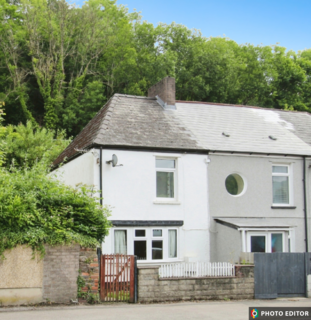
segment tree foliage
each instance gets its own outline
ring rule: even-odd
[[[17,126],[10,125],[6,127],[5,133],[3,139],[5,155],[5,164],[8,169],[12,166],[19,167],[32,167],[37,163],[44,163],[47,169],[62,151],[66,148],[70,141],[70,139],[66,139],[64,130],[55,133],[55,131],[44,128],[35,128],[29,120],[25,125],[20,124]]]
[[[124,6],[116,4],[116,0],[87,0],[81,8],[70,5],[64,0],[0,0],[0,90],[5,98],[6,123],[17,125],[20,122],[31,121],[33,127],[42,126],[51,129],[65,129],[68,136],[77,135],[100,108],[115,92],[138,95],[146,95],[148,88],[166,76],[176,77],[176,99],[254,105],[264,107],[305,111],[311,112],[310,76],[311,70],[311,50],[295,53],[277,45],[271,46],[256,46],[249,44],[240,45],[230,39],[221,37],[205,38],[198,30],[190,30],[184,26],[173,23],[169,25],[161,23],[156,27],[150,23],[141,21],[138,13],[129,13]]]

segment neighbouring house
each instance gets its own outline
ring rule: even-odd
[[[140,264],[185,261],[238,261],[242,252],[302,252],[307,250],[310,242],[310,208],[311,118],[309,113],[277,110],[237,105],[186,101],[175,101],[175,79],[167,77],[149,89],[148,97],[115,94],[55,161],[57,176],[67,184],[74,186],[79,183],[92,185],[99,191],[104,203],[112,207],[112,229],[102,246],[103,253],[136,254]]]

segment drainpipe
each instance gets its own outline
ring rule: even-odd
[[[100,203],[101,207],[103,205],[103,201],[102,184],[102,147],[100,147],[100,160],[99,165],[100,171],[99,176],[100,180],[99,184],[100,190]],[[99,285],[101,282],[101,254],[102,256],[101,248],[97,248],[98,265],[99,269]],[[99,289],[102,290],[102,288]]]
[[[100,181],[100,185],[99,183],[100,191],[100,202],[101,206],[103,205],[103,201],[102,197],[103,199],[102,186],[102,147],[100,147],[100,165],[99,163],[100,171],[100,175],[99,173]]]
[[[306,170],[306,158],[304,155],[303,160],[303,184],[304,202],[304,209],[305,227],[305,238],[306,238],[305,242],[306,248],[306,252],[308,252],[308,233],[307,216],[307,196],[306,191],[307,187]]]

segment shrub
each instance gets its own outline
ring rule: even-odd
[[[107,218],[110,214],[109,208],[100,206],[97,198],[94,197],[95,191],[82,185],[75,189],[64,185],[52,177],[47,175],[46,167],[40,163],[29,169],[25,168],[0,168],[0,254],[3,259],[3,252],[20,244],[27,244],[44,255],[44,245],[61,245],[77,243],[85,247],[96,247],[103,241],[109,230],[110,224]]]

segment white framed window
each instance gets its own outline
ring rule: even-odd
[[[133,254],[137,256],[137,260],[141,263],[145,262],[174,261],[178,260],[178,228],[166,227],[132,227],[125,230],[122,228],[114,230],[114,245],[113,252],[123,254]]]
[[[280,206],[289,206],[293,204],[293,199],[292,176],[292,169],[291,165],[277,164],[272,164],[272,181],[273,205]]]
[[[156,163],[156,198],[163,200],[177,200],[177,173],[176,175],[177,167],[177,158],[156,157],[155,161]]]
[[[282,252],[286,252],[289,250],[285,246],[285,232],[281,231],[271,231],[263,232],[257,231],[259,232],[247,232],[247,252],[260,252],[265,253]]]
[[[237,173],[233,173],[229,175],[228,175],[225,181],[225,186],[228,193],[232,196],[236,197],[241,196],[246,192],[247,184],[246,180],[241,174]]]

